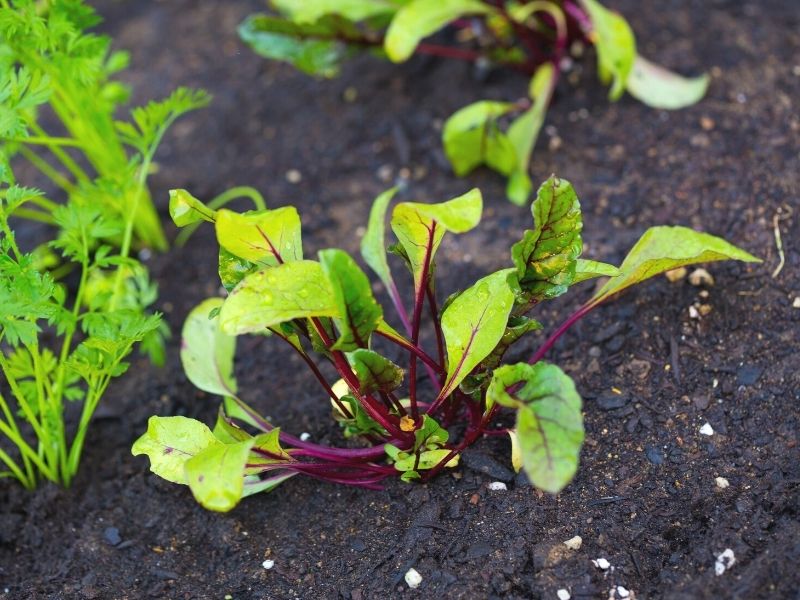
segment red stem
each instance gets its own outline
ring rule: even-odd
[[[436,226],[436,222],[433,221],[428,230],[429,234],[422,266],[419,283],[415,282],[415,300],[412,321],[412,337],[411,341],[414,346],[418,345],[422,311],[425,298],[425,293],[428,286],[428,282],[430,263],[432,258],[433,244]],[[410,357],[409,378],[409,395],[410,399],[412,416],[416,423],[419,418],[419,410],[417,404],[417,395],[416,390],[417,384],[416,377],[417,357],[413,350]]]
[[[553,334],[544,342],[528,361],[529,364],[534,364],[541,360],[544,356],[561,336],[576,322],[593,309],[598,304],[588,304],[581,307],[557,328]]]

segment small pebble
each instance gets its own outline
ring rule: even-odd
[[[793,308],[795,308],[800,309],[800,296],[796,296],[798,297],[795,297],[793,302],[792,304]]]
[[[699,430],[699,433],[703,435],[710,436],[714,434],[714,430],[710,423],[706,422]]]
[[[505,491],[508,489],[506,484],[503,482],[497,481],[493,481],[488,484],[488,486],[489,490],[494,491]]]
[[[676,282],[681,280],[686,277],[687,273],[687,269],[684,267],[678,267],[680,268],[673,269],[666,272],[665,273],[666,278],[671,282]]]
[[[559,600],[570,600],[571,596],[568,590],[564,589],[561,589],[557,590],[557,596]]]
[[[717,556],[715,564],[715,572],[717,576],[722,575],[725,571],[729,569],[736,563],[736,559],[733,550],[727,547],[722,553]]]
[[[617,595],[621,598],[627,598],[631,595],[630,594],[629,590],[628,590],[622,586],[617,586],[616,591]]]
[[[579,550],[582,545],[582,537],[577,535],[572,538],[563,542],[565,546],[572,550]]]
[[[311,434],[307,432],[304,432],[299,435],[300,440],[304,442],[309,440],[311,438]]]
[[[604,558],[599,558],[595,560],[592,560],[592,563],[598,568],[602,570],[608,570],[611,566],[608,560]]]
[[[404,577],[405,581],[409,588],[414,589],[418,588],[422,581],[422,576],[414,568],[410,568],[406,573]]]
[[[706,269],[702,268],[698,268],[690,274],[688,279],[691,285],[700,287],[704,285],[709,287],[714,285],[714,280],[710,273]]]
[[[119,531],[116,527],[109,527],[104,530],[104,537],[107,543],[113,546],[119,545],[122,541]]]
[[[264,569],[269,570],[273,568],[276,561],[272,560],[268,560],[270,559],[263,561],[262,566]]]
[[[299,184],[302,180],[302,175],[300,171],[296,169],[291,169],[286,172],[285,178],[288,182],[294,184]]]
[[[729,487],[730,485],[729,481],[726,478],[722,477],[716,477],[715,479],[715,483],[717,487],[721,489],[725,489]]]
[[[700,314],[696,307],[692,305],[688,307],[689,317],[692,319],[698,319],[700,318]]]

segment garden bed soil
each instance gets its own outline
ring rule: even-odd
[[[572,181],[582,199],[586,256],[616,263],[647,226],[668,223],[691,225],[725,237],[764,259],[763,265],[712,264],[713,287],[658,278],[593,313],[561,340],[549,357],[574,377],[585,402],[586,440],[578,476],[559,496],[542,495],[510,471],[507,438],[480,441],[459,467],[424,485],[389,482],[384,491],[365,491],[296,478],[269,494],[251,497],[226,516],[207,512],[194,502],[188,490],[150,475],[146,459],[130,456],[130,445],[145,429],[149,415],[189,415],[212,423],[219,399],[196,391],[179,368],[177,334],[170,343],[168,365],[161,370],[136,357],[128,374],[114,384],[90,431],[80,475],[69,491],[45,484],[31,495],[8,481],[0,482],[0,598],[469,598],[554,598],[564,588],[575,598],[605,598],[620,585],[639,598],[796,598],[800,592],[798,401],[800,397],[799,323],[800,159],[800,15],[795,2],[668,1],[651,11],[629,0],[609,2],[632,20],[642,53],[682,72],[711,71],[709,96],[694,108],[672,113],[648,109],[629,98],[610,105],[588,56],[561,86],[534,157],[533,172],[540,181],[553,172]],[[483,170],[461,181],[452,175],[442,155],[436,125],[470,100],[523,96],[527,85],[515,74],[495,73],[480,83],[467,65],[420,58],[398,68],[371,58],[357,58],[334,81],[317,81],[255,56],[236,39],[235,26],[261,2],[101,2],[105,30],[133,54],[128,74],[137,102],[164,95],[177,85],[204,86],[216,96],[211,108],[182,119],[165,141],[151,185],[166,222],[166,190],[179,185],[206,199],[232,185],[249,184],[263,191],[270,206],[295,203],[302,214],[307,254],[336,245],[355,253],[372,198],[400,177],[408,180],[404,197],[439,202],[478,185],[485,195],[484,222],[474,233],[446,239],[439,256],[443,295],[508,262],[508,248],[530,223],[530,214],[504,201],[502,180]],[[324,396],[272,339],[241,339],[237,366],[243,397],[288,430],[324,442],[339,442]],[[206,227],[184,247],[148,261],[161,290],[159,306],[176,333],[193,305],[218,291],[214,234]],[[534,313],[550,329],[592,291],[585,288]],[[737,562],[722,575],[715,575],[715,559],[730,548]],[[418,590],[409,590],[402,577],[413,566],[424,578]],[[774,278],[779,261],[774,228],[778,224],[786,262]],[[691,319],[690,305],[710,305],[710,314]],[[562,542],[578,535],[584,540],[580,550],[568,550]],[[506,481],[508,491],[490,491],[488,483]],[[613,568],[601,570],[591,561],[605,557]],[[710,437],[698,432],[706,422],[715,430]]]

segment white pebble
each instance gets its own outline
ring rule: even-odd
[[[608,570],[611,566],[608,560],[604,558],[599,558],[595,560],[592,560],[592,563],[598,568],[602,570]]]
[[[729,569],[736,563],[736,559],[733,550],[727,547],[722,553],[717,556],[715,564],[715,572],[717,576],[722,575],[725,571]]]
[[[570,600],[571,596],[568,590],[564,589],[561,589],[557,590],[557,596],[559,600]]]
[[[692,319],[698,319],[700,318],[700,314],[696,307],[692,305],[688,307],[689,317]]]
[[[700,287],[704,285],[709,287],[714,285],[714,280],[710,273],[706,269],[698,268],[692,272],[689,276],[689,281],[691,285]]]
[[[311,438],[311,434],[307,432],[304,432],[299,435],[300,440],[304,442],[309,440]]]
[[[565,546],[572,550],[579,550],[582,545],[582,537],[577,535],[572,538],[563,542]]]
[[[507,485],[503,482],[497,481],[495,481],[488,484],[488,486],[489,490],[494,491],[506,491],[507,489]]]
[[[422,581],[422,576],[414,568],[410,568],[406,573],[404,578],[409,588],[414,589],[418,588]]]
[[[730,485],[729,481],[726,478],[722,477],[716,477],[715,480],[716,486],[721,489],[725,489],[729,487]]]
[[[616,591],[617,595],[621,598],[627,598],[630,596],[630,592],[625,588],[622,586],[617,586]]]
[[[712,426],[707,422],[699,429],[699,433],[703,435],[710,436],[714,434],[714,430]]]
[[[793,308],[800,308],[800,296],[798,296],[794,298],[793,305],[792,303]]]
[[[276,561],[272,560],[265,560],[262,564],[263,568],[269,570],[273,568]]]
[[[302,174],[299,170],[295,169],[291,169],[286,172],[286,179],[289,183],[296,184],[300,183],[302,180]]]

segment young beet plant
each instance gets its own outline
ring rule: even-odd
[[[469,61],[484,69],[492,65],[513,69],[531,77],[527,97],[517,102],[481,101],[460,109],[446,121],[443,133],[444,148],[457,176],[465,175],[480,165],[488,166],[508,178],[507,195],[512,202],[525,205],[533,189],[528,170],[532,152],[560,77],[572,62],[570,51],[577,56],[585,44],[595,45],[601,82],[610,84],[609,99],[618,100],[625,91],[651,107],[674,110],[696,103],[705,95],[708,77],[683,78],[639,56],[634,33],[625,18],[594,0],[353,0],[338,2],[327,0],[271,0],[277,15],[260,14],[249,17],[239,28],[240,35],[260,56],[288,62],[305,73],[333,78],[346,58],[359,51],[372,51],[396,63],[407,61],[415,53]],[[448,26],[458,31],[456,44],[431,43],[427,38]]]
[[[211,510],[228,511],[244,496],[271,489],[294,475],[374,489],[387,477],[426,481],[444,468],[456,466],[460,453],[484,434],[505,432],[492,424],[503,409],[516,411],[516,427],[510,431],[515,466],[523,468],[537,487],[555,494],[574,476],[583,439],[582,402],[571,379],[556,366],[539,360],[572,323],[615,294],[654,275],[687,264],[728,259],[756,262],[754,257],[719,238],[682,227],[654,227],[642,236],[620,267],[580,258],[582,221],[578,198],[569,182],[552,176],[541,186],[533,206],[534,225],[511,249],[512,266],[487,275],[439,305],[436,254],[445,233],[465,233],[479,224],[483,202],[478,189],[441,204],[399,203],[392,210],[391,227],[399,243],[388,248],[413,273],[413,292],[408,313],[391,274],[384,245],[384,220],[394,189],[376,198],[361,247],[362,256],[388,290],[403,332],[389,325],[364,272],[346,252],[336,249],[322,250],[316,261],[303,258],[299,213],[292,206],[244,213],[210,209],[184,191],[173,191],[170,209],[178,226],[200,220],[213,221],[220,246],[219,275],[230,295],[206,300],[191,313],[184,326],[181,356],[187,376],[198,388],[224,397],[214,429],[186,417],[151,417],[147,431],[133,446],[134,455],[148,454],[153,472],[170,481],[189,485],[197,501]],[[233,368],[236,335],[271,334],[299,355],[331,404],[346,437],[357,437],[367,446],[342,448],[316,444],[281,431],[238,397]],[[505,353],[527,333],[542,327],[526,315],[539,303],[565,293],[572,284],[598,276],[609,276],[608,282],[540,347],[529,362],[500,366]],[[316,361],[330,362],[342,379],[330,385]],[[420,345],[423,315],[432,331],[431,353]],[[390,346],[401,359],[390,360],[375,349]]]

